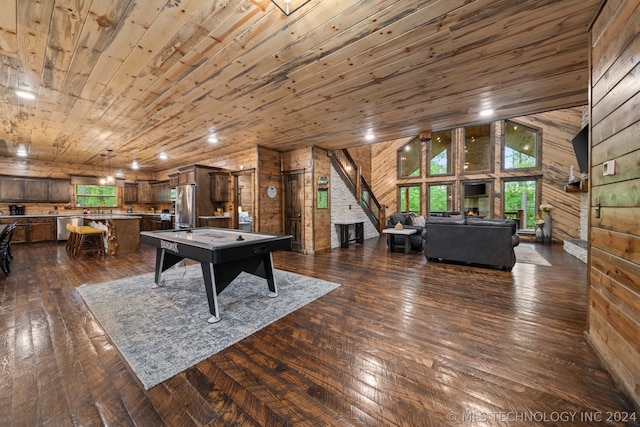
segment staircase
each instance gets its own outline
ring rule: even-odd
[[[362,175],[360,166],[356,164],[345,148],[341,150],[335,150],[331,151],[331,163],[342,178],[364,211],[379,232],[385,227],[386,214],[385,208],[379,203],[365,179]]]

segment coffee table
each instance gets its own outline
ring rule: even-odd
[[[390,228],[386,229],[382,229],[382,233],[387,235],[387,241],[388,247],[390,252],[393,252],[396,248],[401,246],[394,242],[394,235],[399,235],[404,237],[403,241],[404,245],[405,254],[409,254],[411,248],[410,241],[410,235],[417,233],[417,229],[401,229]]]

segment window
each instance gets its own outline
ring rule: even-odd
[[[417,136],[408,143],[398,150],[397,156],[398,158],[398,169],[399,177],[421,177],[421,142]]]
[[[510,121],[505,122],[505,138],[503,150],[503,169],[517,169],[539,167],[539,156],[538,152],[539,144],[538,132],[534,130]]]
[[[418,185],[416,186],[400,186],[399,190],[398,204],[400,213],[408,213],[412,212],[420,215],[421,209],[421,193],[420,186]]]
[[[490,199],[491,182],[475,182],[473,183],[465,183],[463,186],[463,211],[466,216],[476,216],[490,218],[491,216],[491,206]]]
[[[429,157],[429,175],[447,175],[452,173],[452,132],[449,130],[435,133],[432,134],[432,139],[430,144]]]
[[[452,211],[452,192],[453,186],[450,184],[439,184],[435,185],[429,185],[429,216],[442,212],[448,212]]]
[[[520,229],[531,230],[535,229],[535,220],[538,204],[537,200],[538,196],[538,179],[534,178],[525,178],[515,179],[505,180],[503,186],[503,210],[505,218],[517,220]]]
[[[478,126],[470,127],[465,128],[464,165],[464,173],[484,171],[491,171],[492,152],[491,147],[491,126],[487,124]]]
[[[117,207],[116,186],[83,185],[76,185],[76,206],[81,207]]]

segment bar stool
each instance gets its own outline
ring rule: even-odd
[[[75,226],[71,224],[66,224],[66,227],[69,232],[69,237],[67,242],[66,249],[67,251],[72,253],[72,255],[75,251],[75,248],[77,237],[78,236],[75,230]]]
[[[100,230],[87,226],[77,226],[74,227],[76,235],[73,246],[72,253],[78,258],[83,253],[96,253],[99,255],[105,255],[104,240],[104,230]]]

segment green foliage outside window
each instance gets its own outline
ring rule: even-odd
[[[451,211],[451,185],[447,184],[441,185],[429,185],[429,212],[444,212]]]
[[[418,214],[421,212],[421,201],[420,186],[402,186],[399,190],[399,209],[401,213],[407,213],[412,212]]]
[[[506,181],[504,184],[504,190],[503,195],[505,216],[511,216],[506,213],[523,211],[525,222],[519,226],[523,229],[535,229],[535,219],[537,212],[537,203],[536,200],[537,180],[520,180],[516,181]]]
[[[432,135],[432,139],[430,143],[429,158],[429,175],[438,175],[451,174],[452,170],[452,131],[447,131],[437,132]]]
[[[117,207],[116,186],[83,185],[76,185],[76,206],[81,207]]]

